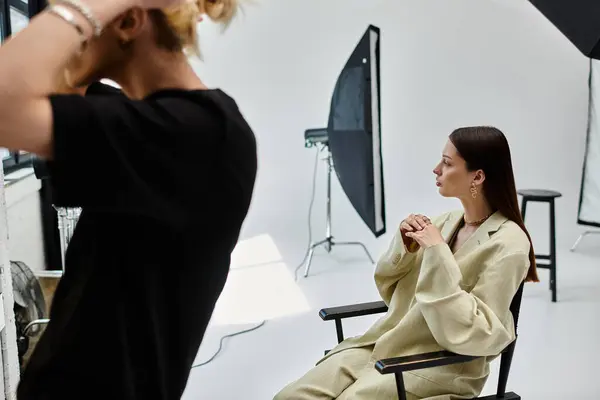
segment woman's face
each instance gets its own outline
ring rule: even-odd
[[[438,186],[440,194],[445,197],[451,197],[462,198],[466,196],[470,196],[470,190],[475,177],[475,172],[471,172],[467,170],[465,160],[460,156],[452,142],[448,140],[443,150],[441,160],[433,171],[436,176],[436,185]]]

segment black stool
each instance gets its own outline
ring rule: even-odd
[[[524,221],[525,219],[527,204],[529,201],[534,202],[542,202],[549,203],[550,213],[550,255],[536,255],[536,262],[538,268],[550,269],[550,289],[552,292],[552,302],[556,302],[556,245],[555,210],[555,199],[562,196],[562,194],[558,192],[550,190],[532,189],[526,189],[524,190],[519,190],[518,194],[522,196],[521,209],[521,214]],[[538,264],[537,260],[547,260],[549,264]]]

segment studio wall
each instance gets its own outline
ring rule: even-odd
[[[260,162],[256,193],[242,236],[271,234],[289,264],[300,260],[305,250],[308,209],[315,152],[304,148],[303,133],[306,128],[326,126],[330,97],[339,71],[369,23],[381,27],[382,140],[388,226],[388,234],[376,241],[356,214],[336,182],[333,187],[333,235],[340,240],[363,240],[377,254],[386,246],[394,228],[409,212],[423,212],[431,215],[460,206],[454,201],[438,197],[432,172],[449,133],[459,125],[493,124],[503,130],[511,143],[517,186],[553,189],[564,193],[558,204],[558,245],[570,245],[577,235],[577,214],[586,136],[589,62],[566,38],[525,0],[486,1],[474,0],[433,1],[293,0],[261,0],[247,4],[245,13],[224,33],[208,22],[201,23],[200,32],[203,61],[193,63],[203,79],[211,86],[217,86],[234,96],[258,136]],[[313,239],[325,235],[325,167],[320,165],[313,216]],[[528,208],[528,225],[541,250],[547,243],[547,206]]]

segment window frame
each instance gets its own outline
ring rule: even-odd
[[[27,4],[26,2],[19,0],[8,0],[9,7],[12,6],[25,15],[30,19],[28,2]]]

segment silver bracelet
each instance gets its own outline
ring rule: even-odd
[[[85,35],[83,28],[79,25],[72,11],[66,7],[58,5],[51,5],[48,10],[48,12],[57,16],[61,18],[65,21],[73,26],[82,37]]]
[[[62,0],[59,2],[69,6],[73,8],[84,16],[84,17],[90,24],[93,28],[93,35],[97,37],[101,35],[103,28],[100,22],[94,15],[89,7],[79,0]]]

